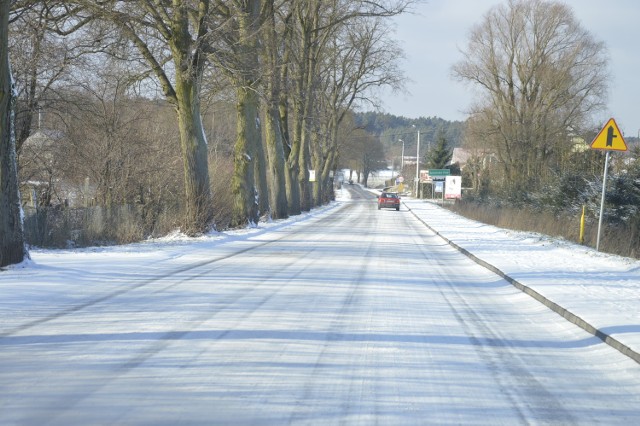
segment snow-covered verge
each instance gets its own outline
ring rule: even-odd
[[[151,238],[141,242],[119,245],[64,249],[51,249],[31,248],[34,259],[28,259],[21,263],[0,268],[0,283],[2,283],[2,271],[33,270],[41,269],[46,265],[57,263],[57,259],[66,262],[72,262],[95,255],[110,257],[113,260],[124,260],[128,254],[135,253],[141,255],[141,258],[152,258],[156,261],[180,257],[230,241],[245,240],[258,235],[316,217],[327,214],[338,206],[337,202],[326,205],[290,218],[277,220],[263,219],[257,224],[250,225],[245,228],[219,232],[215,231],[199,237],[190,237],[177,230],[165,236],[157,238]],[[347,198],[348,193],[344,192]]]
[[[602,338],[608,336],[612,337],[614,348],[617,341],[631,349],[629,355],[636,358],[640,350],[640,261],[598,252],[593,249],[560,239],[534,233],[506,230],[467,219],[433,203],[404,197],[403,203],[429,227],[454,245],[470,253],[479,260],[487,263],[507,276],[568,311],[596,329]]]

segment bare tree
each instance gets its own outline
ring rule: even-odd
[[[25,245],[19,193],[18,189],[14,109],[16,94],[14,90],[9,61],[8,42],[10,0],[0,0],[0,267],[22,262],[29,255]]]
[[[289,213],[289,206],[287,198],[286,183],[289,176],[285,168],[286,123],[281,120],[279,107],[281,99],[286,98],[285,92],[286,82],[283,78],[286,67],[284,55],[286,35],[290,28],[289,22],[292,16],[291,9],[286,7],[276,10],[272,1],[266,1],[263,5],[262,13],[263,19],[262,31],[264,48],[262,52],[262,60],[264,68],[264,92],[265,142],[269,164],[268,172],[271,213],[273,218],[286,218]]]
[[[366,186],[368,183],[368,178],[371,173],[387,168],[387,162],[383,146],[379,138],[363,129],[353,127],[353,123],[351,117],[347,117],[341,126],[340,135],[344,141],[340,149],[339,166],[350,169],[350,179],[352,178],[351,174],[355,171],[357,174],[357,181]]]
[[[388,37],[389,29],[383,19],[374,17],[355,17],[339,28],[336,38],[330,42],[328,51],[323,61],[323,68],[320,73],[324,78],[321,85],[324,89],[319,92],[317,105],[323,109],[315,113],[323,117],[318,143],[314,143],[314,167],[316,171],[316,181],[313,187],[315,204],[321,204],[329,198],[330,186],[330,172],[335,169],[339,146],[338,132],[343,121],[355,102],[376,104],[375,93],[371,90],[385,85],[396,89],[402,85],[403,73],[398,67],[398,61],[403,51]]]
[[[12,70],[18,95],[16,114],[16,148],[19,155],[23,143],[33,132],[33,127],[40,124],[40,112],[47,107],[47,99],[55,85],[65,76],[71,62],[75,60],[73,50],[73,46],[48,30],[49,23],[46,2],[32,2],[29,6],[15,11],[12,15],[12,20],[10,26],[10,49],[13,66]]]
[[[154,122],[146,106],[152,102],[130,96],[131,82],[127,71],[119,62],[111,61],[92,75],[85,74],[78,76],[74,83],[74,89],[66,95],[75,99],[67,103],[67,110],[74,115],[74,122],[69,122],[66,131],[67,153],[59,153],[59,157],[66,160],[67,165],[62,165],[67,180],[82,184],[87,178],[95,189],[93,195],[97,204],[108,208],[129,204],[133,204],[142,198],[139,191],[140,178],[146,171],[148,165],[145,157],[151,153],[154,147],[143,130],[144,126],[143,121]]]
[[[370,174],[386,168],[387,164],[383,147],[378,137],[368,134],[358,142],[364,145],[360,152],[359,166],[358,170],[360,170],[362,174],[362,184],[366,187],[368,184],[368,179]]]
[[[213,50],[212,59],[225,74],[234,87],[236,96],[237,124],[236,141],[234,147],[234,173],[231,184],[234,196],[233,217],[231,225],[235,227],[257,222],[261,211],[269,209],[265,158],[261,140],[262,128],[259,116],[260,106],[261,73],[259,61],[261,48],[259,41],[262,19],[260,0],[216,1],[215,14],[221,21],[218,34],[225,43],[218,43]]]
[[[166,99],[175,108],[180,134],[180,143],[183,160],[186,210],[183,230],[189,234],[197,234],[209,228],[212,216],[207,147],[200,109],[200,99],[202,79],[206,63],[206,53],[209,49],[210,17],[210,0],[176,0],[171,2],[146,0],[138,2],[76,0],[72,2],[61,2],[52,12],[57,14],[57,31],[62,34],[67,34],[87,24],[93,24],[103,37],[95,39],[95,49],[100,48],[109,43],[119,47],[123,36],[140,55],[137,61],[147,65],[148,75],[156,78]]]
[[[591,113],[603,106],[606,99],[607,83],[607,58],[604,44],[596,41],[578,22],[569,7],[557,1],[533,0],[510,0],[505,4],[492,8],[471,32],[467,48],[463,52],[466,58],[453,67],[453,76],[478,87],[482,96],[472,110],[474,119],[482,123],[483,133],[492,143],[492,148],[502,164],[507,185],[517,192],[538,185],[543,170],[552,164],[551,159],[562,151],[561,144],[567,143],[567,130],[581,128]]]
[[[412,0],[375,1],[327,0],[294,0],[293,5],[294,11],[293,27],[290,40],[292,69],[290,73],[292,81],[292,89],[288,94],[291,107],[291,118],[293,125],[291,136],[291,150],[287,158],[288,168],[293,175],[290,181],[292,185],[287,187],[288,192],[297,192],[298,196],[292,195],[291,199],[299,198],[301,210],[305,211],[310,209],[313,201],[309,177],[309,168],[311,164],[311,146],[313,138],[313,128],[318,129],[318,118],[315,114],[314,106],[322,89],[321,76],[322,62],[331,48],[331,42],[339,32],[335,29],[353,22],[359,18],[391,17],[404,12],[411,4]],[[296,182],[298,189],[294,188]],[[295,206],[290,207],[295,210]]]
[[[296,214],[313,206],[309,181],[309,168],[312,162],[311,153],[316,150],[318,144],[331,144],[332,137],[318,137],[326,134],[326,120],[333,120],[329,126],[332,130],[339,121],[322,111],[325,67],[343,65],[324,61],[330,53],[330,42],[344,35],[340,29],[357,20],[382,16],[391,16],[402,11],[406,2],[395,2],[390,6],[383,2],[313,1],[290,0],[278,2],[247,1],[216,2],[216,13],[222,18],[219,26],[221,39],[226,41],[226,48],[214,51],[214,62],[225,72],[235,88],[238,105],[238,135],[235,147],[235,172],[232,185],[236,194],[234,223],[238,225],[255,220],[255,202],[264,200],[265,189],[255,190],[253,182],[261,183],[266,179],[254,172],[251,164],[258,166],[256,170],[261,172],[260,127],[256,122],[258,101],[265,101],[266,141],[269,163],[270,196],[277,207],[277,216]],[[335,164],[335,148],[327,147],[327,152],[315,156],[325,158],[318,167],[318,175],[325,183],[330,170]],[[359,87],[351,80],[340,87],[345,92],[354,91],[350,96],[351,102],[365,85]],[[351,106],[341,93],[339,101],[341,109]],[[290,138],[288,128],[289,116],[294,127]],[[283,184],[288,198],[288,207],[284,203]],[[361,62],[370,60],[365,53]],[[289,115],[288,107],[292,106],[293,114]],[[364,46],[353,47],[352,52]]]

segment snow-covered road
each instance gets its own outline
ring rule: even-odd
[[[567,321],[452,248],[406,209],[378,211],[371,195],[354,186],[350,197],[318,212],[241,234],[216,235],[195,240],[147,243],[115,248],[64,252],[35,251],[33,264],[0,273],[0,424],[226,424],[592,424],[630,424],[640,422],[640,370],[638,364]]]

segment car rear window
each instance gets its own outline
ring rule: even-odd
[[[384,198],[397,198],[397,194],[391,193],[382,193],[381,197],[382,196]]]

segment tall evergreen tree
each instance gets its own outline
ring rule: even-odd
[[[431,151],[426,153],[426,162],[429,168],[438,169],[442,169],[446,168],[449,164],[452,158],[453,152],[448,146],[447,141],[443,133],[439,132],[436,145]]]

